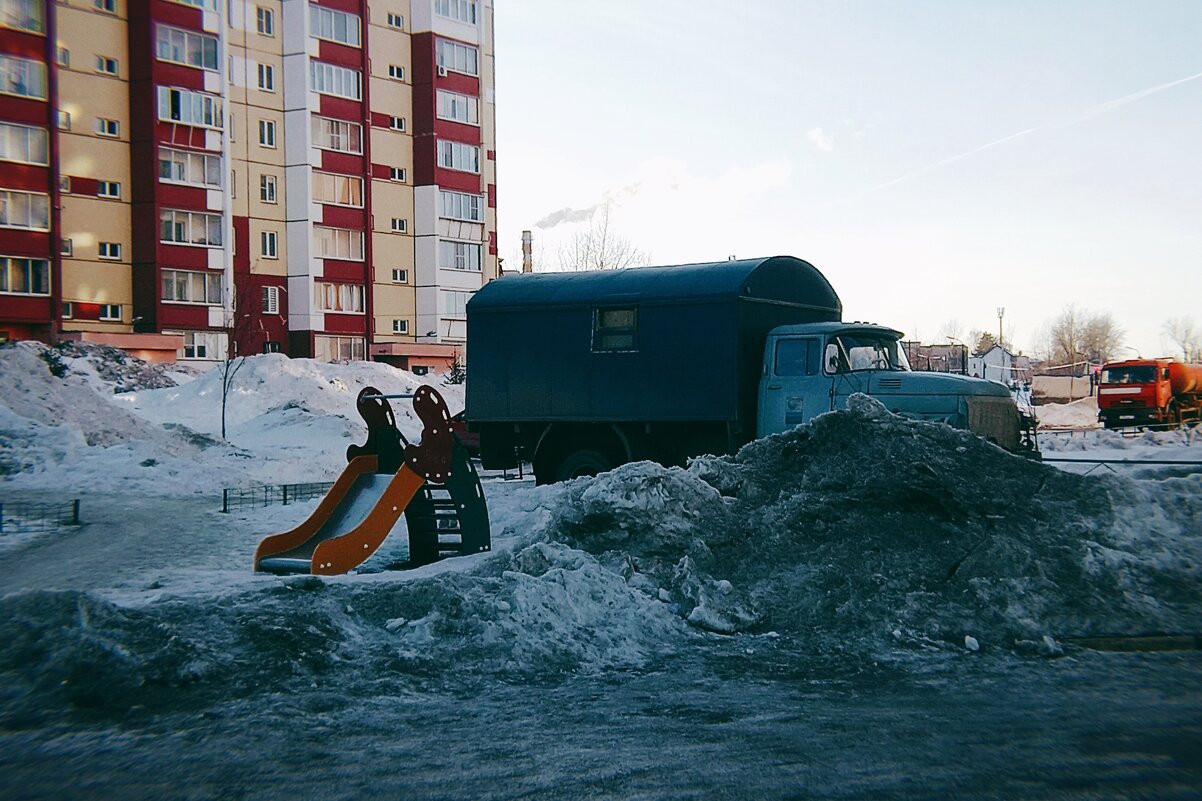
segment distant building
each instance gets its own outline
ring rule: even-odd
[[[965,374],[968,368],[968,350],[964,344],[924,344],[914,341],[908,341],[902,343],[911,366],[915,370],[960,374]]]
[[[1014,354],[1002,345],[995,345],[982,355],[969,357],[968,368],[969,375],[1006,384],[1015,381],[1025,382],[1030,381],[1032,372],[1030,358],[1020,354]]]
[[[497,275],[493,0],[0,0],[0,340],[84,338],[169,358],[203,361],[224,358],[231,335],[238,353],[277,352],[323,359],[379,359],[403,366],[447,366],[466,340],[465,304],[475,290]]]

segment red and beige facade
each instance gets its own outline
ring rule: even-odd
[[[230,353],[280,352],[323,359],[381,359],[404,367],[446,365],[467,339],[464,308],[470,294],[497,275],[492,23],[490,0],[0,0],[0,339],[91,338],[159,358],[220,359]]]

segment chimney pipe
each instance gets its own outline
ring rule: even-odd
[[[529,230],[524,230],[521,237],[522,247],[522,273],[531,273],[533,268],[532,261],[532,232]]]

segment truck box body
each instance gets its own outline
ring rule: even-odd
[[[841,313],[840,299],[822,274],[807,262],[787,256],[763,259],[579,273],[516,275],[488,283],[469,301],[467,413],[473,424],[493,422],[554,421],[726,421],[754,435],[758,377],[766,333],[781,324],[839,320]],[[624,314],[635,309],[631,342],[606,342],[605,313]]]

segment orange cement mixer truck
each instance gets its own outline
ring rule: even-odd
[[[1202,417],[1202,364],[1190,364],[1167,359],[1139,359],[1105,364],[1101,373],[1098,394],[1099,420],[1108,429],[1143,426],[1152,427],[1177,428],[1187,423],[1197,423]]]

